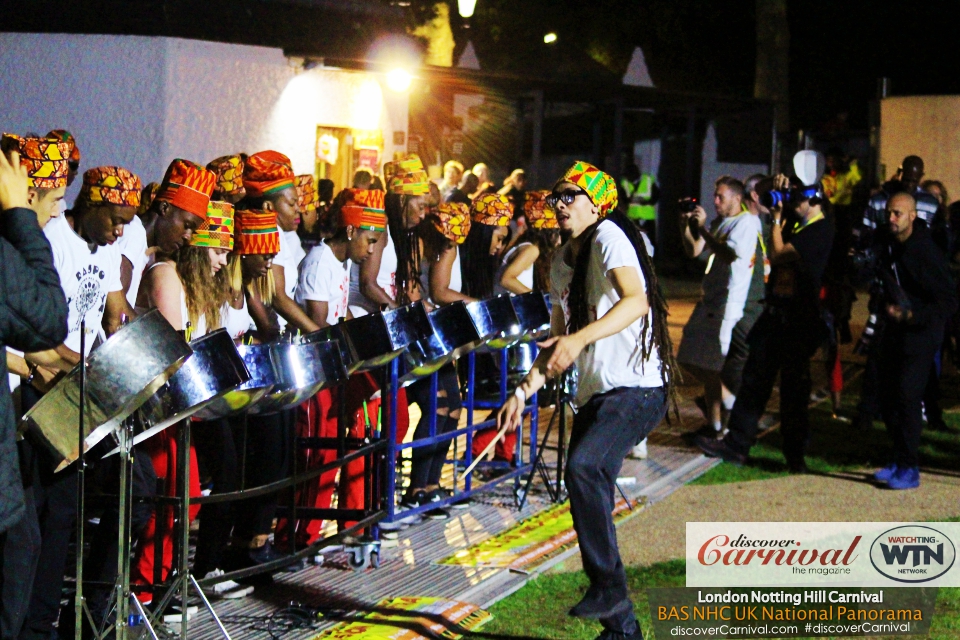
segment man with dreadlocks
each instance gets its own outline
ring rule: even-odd
[[[551,270],[552,336],[540,344],[542,350],[530,371],[498,413],[498,424],[512,431],[520,424],[524,402],[550,378],[559,375],[576,362],[579,374],[575,417],[565,481],[570,497],[571,510],[590,586],[580,603],[572,608],[569,615],[599,619],[605,628],[599,639],[642,639],[628,594],[625,570],[620,558],[612,516],[616,480],[625,456],[665,417],[676,367],[667,326],[667,308],[640,230],[618,209],[615,179],[591,165],[578,160],[558,182],[546,201],[555,209],[560,228],[572,236],[556,253]]]

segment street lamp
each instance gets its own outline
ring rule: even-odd
[[[469,18],[473,16],[475,9],[477,0],[458,0],[458,7],[459,13],[462,18]]]
[[[399,67],[388,72],[386,76],[387,86],[392,90],[396,92],[403,92],[409,89],[412,79],[411,73]]]
[[[545,34],[542,41],[546,44],[551,44],[557,41],[558,37],[555,32],[550,32]]]

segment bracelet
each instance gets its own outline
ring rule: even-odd
[[[25,381],[25,385],[31,385],[36,378],[37,374],[38,366],[40,366],[35,363],[31,363],[27,366],[29,366],[29,374]]]
[[[519,386],[515,389],[514,394],[520,402],[521,404],[525,404],[527,398],[526,394],[522,388]]]

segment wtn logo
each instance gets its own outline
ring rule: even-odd
[[[953,565],[956,558],[956,550],[950,538],[941,532],[925,526],[917,525],[909,525],[894,528],[878,536],[871,546],[870,559],[875,569],[884,576],[897,582],[918,583],[931,581],[947,573]]]
[[[884,560],[888,564],[897,564],[902,565],[906,564],[911,555],[913,556],[912,566],[916,567],[921,564],[928,565],[933,561],[943,566],[944,560],[944,547],[943,543],[938,543],[935,552],[930,546],[923,544],[901,545],[895,545],[889,546],[882,543],[880,545]]]

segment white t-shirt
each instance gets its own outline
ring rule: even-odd
[[[251,316],[244,296],[242,296],[243,305],[241,309],[236,309],[228,303],[225,303],[221,313],[223,327],[228,333],[232,339],[236,340],[240,338],[250,329],[253,324],[253,320]]]
[[[86,319],[85,355],[89,354],[102,323],[108,293],[122,290],[120,275],[121,254],[115,245],[91,246],[72,230],[66,216],[50,220],[43,231],[51,245],[54,265],[58,273],[68,306],[68,335],[65,341],[66,346],[76,352],[80,351],[80,327],[82,318]]]
[[[350,285],[350,277],[352,262],[349,258],[342,263],[338,260],[329,246],[323,242],[313,248],[301,264],[295,302],[305,309],[307,300],[324,302],[328,303],[327,324],[335,324],[339,318],[347,316]]]
[[[516,245],[509,250],[505,255],[501,264],[496,273],[494,283],[494,294],[509,293],[506,289],[500,285],[503,274],[520,249],[530,245],[531,243],[524,242]],[[533,290],[534,274],[534,265],[531,265],[517,276],[517,280],[529,289]]]
[[[386,245],[382,254],[378,274],[376,279],[377,285],[381,288],[395,301],[397,297],[396,290],[397,255],[393,241],[389,231],[385,231]],[[350,290],[350,296],[351,306],[357,308],[364,313],[358,314],[373,313],[379,311],[379,305],[363,296],[360,290],[360,264],[356,263],[351,267]]]
[[[148,262],[148,257],[146,253],[148,246],[145,228],[138,215],[134,217],[130,224],[124,226],[123,235],[115,244],[121,255],[129,260],[133,265],[130,286],[126,296],[131,307],[135,307],[141,279]]]
[[[619,333],[601,339],[582,351],[576,361],[579,376],[576,405],[581,407],[594,395],[623,387],[659,387],[663,385],[659,353],[653,342],[653,312],[651,307],[646,316],[648,326],[646,337],[650,353],[647,359],[643,360],[639,341],[642,319],[638,319]],[[645,289],[647,287],[636,252],[625,234],[612,221],[602,221],[598,227],[591,249],[591,258],[587,275],[587,294],[592,320],[603,317],[620,299],[612,283],[611,270],[622,267],[634,267]],[[551,299],[560,301],[566,321],[570,321],[569,297],[573,268],[564,263],[565,250],[561,248],[554,257],[551,275],[552,284]]]
[[[462,278],[459,251],[459,245],[454,245],[455,258],[451,268],[450,280],[448,287],[450,290],[458,293],[462,293]],[[430,274],[434,264],[425,261],[420,264],[420,283],[428,299],[432,299],[430,287]]]
[[[721,219],[712,232],[718,239],[726,243],[737,255],[736,261],[728,265],[718,259],[714,253],[709,256],[707,269],[702,284],[702,298],[704,306],[712,311],[720,312],[723,318],[729,320],[737,320],[742,316],[751,282],[758,235],[762,231],[759,217],[743,211],[739,215]]]
[[[296,298],[296,291],[298,284],[298,272],[300,264],[306,255],[299,237],[296,231],[285,232],[281,230],[279,234],[279,251],[273,260],[273,264],[281,266],[284,272],[284,289],[287,296],[292,299]],[[287,321],[278,314],[278,321],[281,331],[286,327]]]

